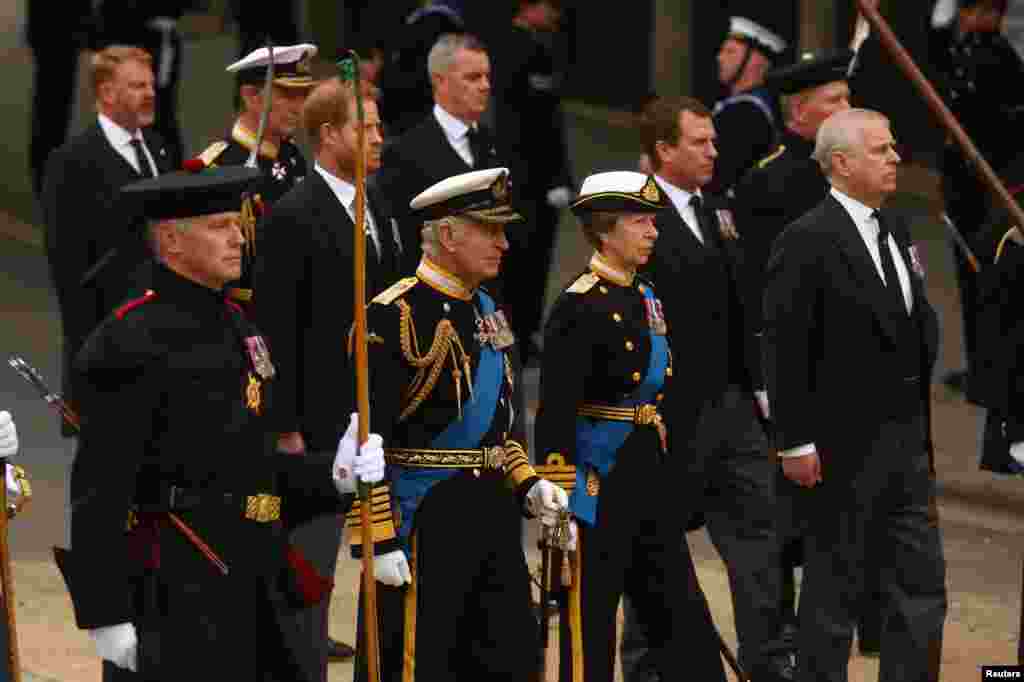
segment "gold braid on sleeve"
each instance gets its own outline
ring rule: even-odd
[[[397,300],[396,304],[400,310],[400,345],[404,358],[418,371],[406,391],[407,405],[400,414],[398,420],[402,421],[412,414],[430,394],[436,385],[447,359],[451,358],[452,374],[455,384],[460,420],[462,416],[462,383],[465,378],[471,401],[473,396],[470,356],[466,352],[457,331],[451,321],[445,318],[438,322],[430,349],[426,354],[421,356],[410,305],[405,300]]]

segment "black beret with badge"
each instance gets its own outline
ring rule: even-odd
[[[779,93],[787,95],[836,81],[847,81],[851,62],[855,53],[849,48],[842,48],[802,52],[796,63],[770,70],[765,77],[765,85]]]
[[[227,212],[238,212],[243,194],[252,182],[260,178],[261,174],[258,169],[241,166],[211,167],[198,172],[180,171],[142,180],[125,186],[120,190],[129,201],[136,202],[146,219],[155,220],[195,217]]]
[[[668,200],[652,176],[633,171],[609,171],[590,175],[583,181],[578,198],[569,206],[577,217],[595,212],[634,213],[656,212],[668,207]]]
[[[410,206],[416,217],[422,221],[438,220],[450,217],[462,217],[488,223],[504,223],[522,221],[522,216],[510,205],[510,182],[508,169],[500,167],[473,171],[449,177],[431,186],[412,199]]]

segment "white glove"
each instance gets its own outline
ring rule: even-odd
[[[357,448],[358,414],[354,412],[350,418],[350,423],[345,433],[339,442],[337,452],[332,471],[335,485],[341,495],[355,493],[357,480],[372,484],[379,482],[384,478],[385,462],[381,435],[371,433],[365,445],[358,449],[360,454],[356,456]]]
[[[377,581],[390,586],[399,587],[412,581],[411,573],[405,553],[401,550],[395,550],[374,557],[374,576]]]
[[[764,419],[769,420],[771,419],[770,405],[769,400],[767,395],[767,391],[761,390],[754,392],[756,401],[759,409]]]
[[[1020,465],[1024,466],[1024,441],[1022,441],[1011,444],[1009,451],[1010,456]]]
[[[138,643],[136,631],[134,625],[129,622],[116,625],[97,628],[88,631],[94,642],[99,656],[119,667],[137,672],[137,647]]]
[[[568,525],[569,531],[569,536],[568,541],[566,544],[566,551],[572,552],[577,550],[578,527],[575,519],[570,520]]]
[[[9,412],[5,411],[0,411],[0,457],[13,457],[18,451],[18,439],[15,425]]]
[[[543,525],[551,527],[557,525],[559,512],[568,508],[568,497],[565,491],[559,486],[541,478],[529,490],[526,497],[526,504],[529,512],[540,519]]]
[[[572,193],[569,187],[565,186],[558,186],[547,191],[546,198],[547,203],[552,207],[558,209],[562,209],[568,207],[571,201]]]

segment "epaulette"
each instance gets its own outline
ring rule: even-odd
[[[206,148],[198,157],[207,167],[212,166],[214,162],[229,146],[226,141],[221,140],[213,143]]]
[[[757,168],[762,169],[775,160],[785,152],[786,146],[781,143],[776,150],[766,157],[757,162]]]
[[[383,305],[390,304],[403,295],[417,284],[419,280],[415,277],[408,277],[400,280],[373,298],[371,302]]]
[[[117,308],[114,312],[117,319],[122,320],[128,312],[152,300],[156,297],[156,292],[152,290],[147,290],[143,296],[129,301]]]
[[[567,292],[571,293],[582,294],[588,292],[600,279],[598,275],[592,272],[588,271],[575,280],[566,290]]]

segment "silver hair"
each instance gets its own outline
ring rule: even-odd
[[[451,68],[455,61],[455,55],[460,49],[475,50],[485,50],[483,44],[474,36],[467,34],[448,33],[440,36],[431,48],[428,54],[427,63],[428,74],[432,76],[446,73]]]
[[[453,238],[458,239],[462,234],[466,227],[465,221],[457,217],[446,217],[441,219],[425,221],[421,233],[422,250],[429,257],[436,258],[440,249],[440,229],[446,225],[451,227]]]
[[[820,166],[824,174],[830,178],[832,171],[832,159],[834,153],[854,150],[863,144],[861,123],[871,120],[882,120],[888,123],[888,118],[877,111],[860,108],[852,108],[847,110],[837,112],[828,117],[821,125],[816,136],[815,147],[812,157]]]

